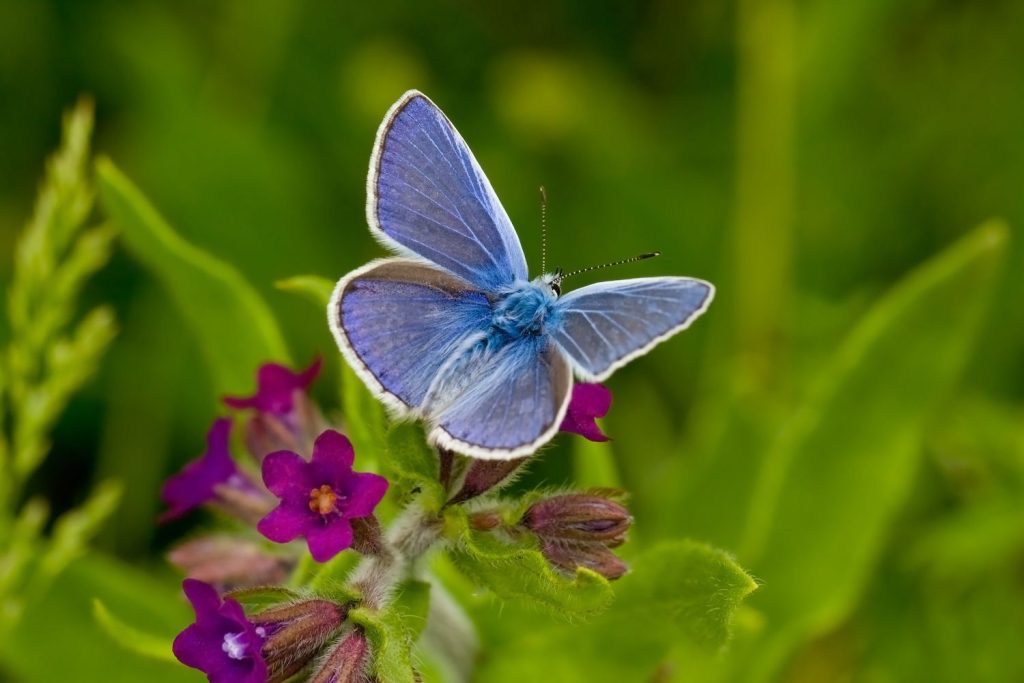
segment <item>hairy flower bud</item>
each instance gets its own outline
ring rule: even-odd
[[[633,520],[629,512],[621,503],[597,493],[571,493],[556,496],[543,500],[531,506],[523,517],[522,524],[543,539],[558,542],[599,543],[607,547],[615,547],[623,543]]]
[[[262,648],[262,654],[268,668],[268,683],[274,683],[286,680],[304,668],[341,626],[347,614],[347,606],[323,599],[315,599],[275,606],[250,617],[249,621],[260,629],[265,638]]]
[[[627,565],[609,550],[624,542],[633,520],[628,510],[614,498],[617,492],[596,490],[591,492],[561,494],[540,501],[529,508],[520,522],[521,526],[535,534],[540,542],[540,550],[553,566],[572,573],[580,566],[594,571],[609,579],[618,579],[628,570]]]
[[[362,630],[355,627],[336,644],[318,669],[309,680],[309,683],[363,683],[366,679],[369,662],[369,644]]]
[[[570,573],[581,567],[592,570],[610,580],[616,580],[626,573],[628,566],[605,546],[600,544],[567,544],[551,541],[543,541],[541,547],[541,551],[549,562],[556,567]]]

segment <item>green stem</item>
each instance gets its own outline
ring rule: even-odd
[[[783,350],[782,330],[791,307],[791,296],[795,178],[794,149],[796,85],[796,20],[793,0],[739,0],[737,32],[739,70],[737,126],[736,219],[734,238],[734,320],[738,357],[737,377],[742,381],[741,390],[758,395],[768,393],[785,371],[778,359]]]

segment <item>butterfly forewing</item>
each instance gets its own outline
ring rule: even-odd
[[[436,105],[420,93],[411,90],[394,105],[379,130],[369,170],[367,214],[371,229],[389,246],[421,256],[485,290],[494,291],[528,277],[525,259],[518,237],[506,213],[482,170],[458,132]]]
[[[686,327],[708,307],[715,289],[708,283],[697,279],[674,277],[660,277],[616,281],[594,284],[566,294],[556,303],[557,321],[551,333],[554,340],[570,358],[578,376],[589,381],[602,381],[615,370]]]

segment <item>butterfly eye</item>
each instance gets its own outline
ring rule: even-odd
[[[560,285],[556,282],[552,282],[550,286],[556,296],[560,296],[561,292],[561,290]]]

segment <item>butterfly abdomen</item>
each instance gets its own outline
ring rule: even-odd
[[[494,306],[493,325],[495,331],[513,339],[536,336],[543,334],[556,297],[547,285],[530,282],[521,284],[497,300]]]

